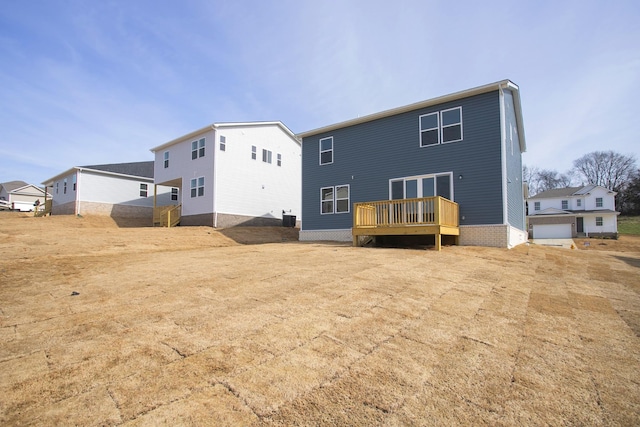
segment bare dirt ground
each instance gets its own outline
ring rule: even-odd
[[[110,218],[32,217],[16,213],[0,213],[0,425],[479,425],[639,425],[640,416],[640,238],[623,237],[617,241],[577,241],[575,250],[523,245],[512,250],[472,247],[445,247],[442,251],[351,247],[346,244],[297,242],[295,230],[278,228],[214,230],[206,227],[150,228],[119,228]]]

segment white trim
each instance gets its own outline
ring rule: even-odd
[[[419,145],[421,148],[424,147],[439,145],[441,140],[440,137],[440,115],[438,111],[430,113],[419,115]],[[436,129],[437,133],[437,143],[423,145],[422,140],[422,133],[426,131],[431,131]],[[432,116],[435,115],[437,122],[436,127],[432,128],[422,129],[422,118],[428,116]]]
[[[321,187],[320,190],[320,214],[323,215],[342,214],[346,214],[350,213],[350,198],[351,200],[350,185],[348,184],[338,184],[340,185]],[[337,196],[337,191],[338,187],[347,187],[348,195],[347,199],[348,210],[343,212],[337,212],[337,200],[345,200],[344,198],[338,199]],[[323,200],[323,190],[330,189],[332,190],[332,201],[331,199],[332,207],[332,212],[323,212],[322,206],[323,202],[329,202],[329,200]]]
[[[508,201],[507,184],[508,178],[506,152],[506,117],[504,93],[501,85],[499,91],[500,120],[501,122],[500,126],[501,136],[501,172],[502,180],[501,178],[502,192],[502,209],[503,219],[502,223],[506,225],[508,224]]]
[[[331,137],[327,137],[319,139],[318,143],[319,153],[319,165],[325,165],[332,164],[334,159],[334,143],[333,136],[329,136]],[[331,151],[331,161],[326,163],[322,163],[322,154]],[[322,141],[331,139],[331,149],[329,150],[322,150]]]
[[[394,200],[390,197],[392,197],[392,182],[397,181],[403,180],[403,195],[406,199],[406,180],[420,180],[426,178],[434,178],[434,195],[438,196],[437,195],[437,183],[435,177],[440,176],[449,175],[450,179],[450,191],[451,201],[455,201],[454,188],[453,171],[443,172],[428,174],[404,177],[398,177],[389,179],[388,190],[388,194],[389,200]],[[426,197],[422,193],[422,186],[418,184],[418,197]]]
[[[445,144],[457,142],[464,140],[463,133],[463,117],[462,106],[458,106],[440,111],[440,136],[441,144]],[[449,125],[445,126],[443,123],[443,113],[449,111],[458,109],[460,113],[460,121],[459,123],[461,132],[460,139],[448,141],[444,141],[444,127],[450,127],[457,126],[457,124]]]

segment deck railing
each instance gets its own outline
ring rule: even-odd
[[[35,206],[34,212],[34,216],[36,217],[40,217],[45,216],[51,213],[52,207],[52,200],[46,200],[44,204],[41,204],[37,206]]]
[[[459,209],[458,204],[442,197],[431,197],[354,203],[353,227],[358,229],[367,228],[412,226],[429,225],[440,225],[454,227],[459,227]]]
[[[181,205],[170,205],[168,206],[155,207],[154,212],[153,225],[156,226],[167,227],[171,227],[175,226],[180,222],[181,216]]]

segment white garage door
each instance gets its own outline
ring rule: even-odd
[[[543,225],[533,225],[533,236],[535,239],[556,238],[571,238],[571,224],[547,224]]]

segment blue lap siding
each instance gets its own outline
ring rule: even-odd
[[[503,217],[502,152],[500,99],[499,91],[493,91],[329,131],[304,137],[302,145],[302,166],[303,184],[302,204],[303,230],[347,229],[352,226],[352,203],[389,199],[389,179],[446,172],[453,172],[453,199],[460,205],[460,225],[501,224],[506,221]],[[420,147],[419,115],[462,106],[463,140],[429,147]],[[350,186],[350,213],[321,215],[320,188],[345,184]],[[326,137],[333,137],[333,164],[319,165],[319,140]],[[514,171],[518,166],[516,159],[509,162]]]

